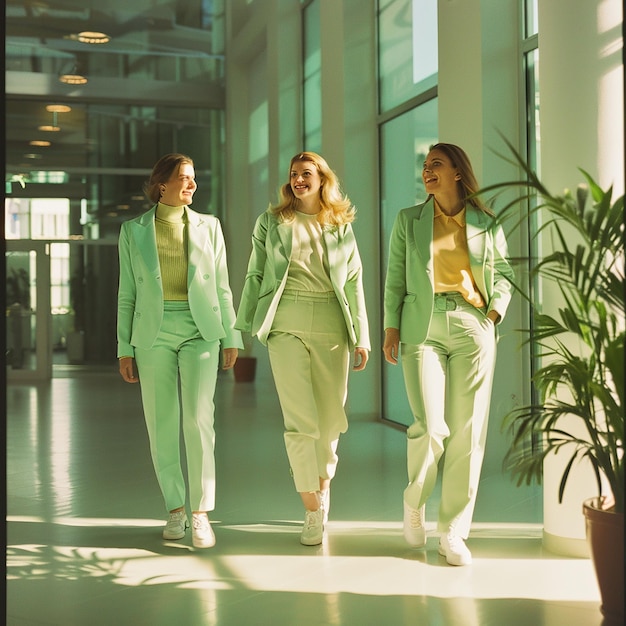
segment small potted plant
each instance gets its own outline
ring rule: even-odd
[[[239,383],[248,382],[254,382],[256,373],[257,358],[252,355],[253,337],[247,332],[243,332],[242,337],[244,345],[244,350],[240,352],[233,368],[235,381]]]
[[[572,467],[579,461],[587,461],[593,470],[597,483],[597,495],[582,503],[588,539],[602,598],[602,612],[608,620],[623,624],[624,614],[624,351],[624,300],[626,285],[624,275],[624,196],[613,199],[612,188],[603,191],[586,171],[581,170],[586,182],[574,193],[552,194],[508,141],[507,143],[527,179],[491,185],[480,193],[500,192],[517,188],[523,191],[505,207],[502,216],[521,203],[531,212],[540,212],[542,223],[540,230],[544,238],[552,236],[552,250],[531,268],[531,277],[540,278],[544,289],[559,295],[558,311],[544,311],[523,288],[522,295],[532,304],[533,322],[525,340],[535,343],[541,362],[532,379],[537,392],[537,401],[514,409],[505,417],[504,424],[513,437],[505,458],[505,465],[517,479],[517,484],[541,482],[544,459],[549,455],[558,454],[568,459],[561,477],[558,496],[561,503]],[[531,440],[540,441],[538,446],[529,446]],[[609,492],[603,490],[606,482]]]

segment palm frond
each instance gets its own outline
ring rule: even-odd
[[[510,154],[499,156],[521,170],[522,179],[493,184],[480,190],[479,195],[489,194],[497,198],[512,190],[517,192],[517,198],[508,199],[496,219],[503,222],[513,220],[516,229],[534,213],[541,215],[539,233],[552,249],[531,267],[530,278],[539,280],[544,291],[554,288],[558,303],[553,311],[544,310],[529,291],[518,285],[513,286],[534,310],[532,327],[523,331],[523,342],[532,344],[541,363],[532,378],[539,399],[536,403],[515,408],[503,418],[503,427],[512,437],[503,463],[519,484],[542,481],[543,463],[549,454],[567,455],[559,486],[560,501],[576,463],[587,461],[591,464],[598,484],[598,495],[602,495],[602,476],[606,477],[615,498],[617,511],[624,512],[624,320],[626,287],[624,267],[624,196],[613,200],[613,188],[602,189],[586,171],[581,169],[584,181],[573,193],[552,194],[510,142],[503,137]],[[537,447],[530,443],[539,439],[542,443]]]

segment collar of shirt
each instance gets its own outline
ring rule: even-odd
[[[460,227],[465,227],[466,223],[466,209],[465,207],[454,216],[449,216],[442,212],[438,205],[434,202],[434,219],[441,218],[443,222],[447,224],[452,220]]]

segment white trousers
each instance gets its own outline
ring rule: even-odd
[[[474,508],[484,453],[496,352],[496,330],[483,311],[467,303],[460,294],[435,295],[433,314],[428,336],[424,343],[419,345],[401,344],[401,359],[409,403],[415,420],[407,431],[407,455],[408,485],[404,492],[404,501],[414,508],[419,508],[427,501],[436,483],[439,461],[445,451],[442,473],[442,490],[437,529],[441,532],[452,531],[464,538],[468,536]]]
[[[271,366],[284,420],[284,440],[296,490],[300,492],[319,491],[319,479],[333,479],[338,461],[337,447],[340,434],[347,430],[348,424],[344,408],[346,398],[349,366],[349,350],[347,330],[341,309],[333,292],[322,294],[300,291],[283,293],[277,310],[267,344]]]
[[[165,308],[163,321],[158,337],[151,349],[134,349],[140,382],[145,419],[149,437],[151,454],[156,474],[168,512],[186,504],[185,482],[180,456],[181,403],[182,407],[182,429],[185,444],[190,506],[193,511],[212,511],[215,506],[215,464],[214,397],[219,359],[220,341],[207,342],[201,336],[186,303],[167,303]]]

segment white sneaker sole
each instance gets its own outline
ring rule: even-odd
[[[472,559],[471,555],[465,558],[461,555],[454,554],[449,556],[448,555],[442,545],[440,544],[438,549],[439,555],[443,556],[446,560],[449,565],[454,566],[463,566],[472,564]]]

